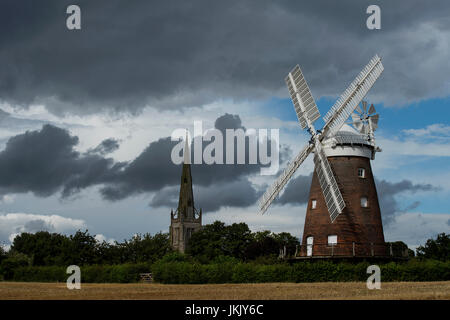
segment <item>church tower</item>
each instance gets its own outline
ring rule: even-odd
[[[194,201],[192,185],[192,180],[190,162],[190,151],[188,141],[188,137],[186,137],[184,152],[184,161],[182,170],[180,191],[178,207],[175,212],[171,211],[170,240],[172,248],[182,253],[184,253],[188,247],[192,233],[200,229],[201,229],[202,210],[197,211],[194,205]]]

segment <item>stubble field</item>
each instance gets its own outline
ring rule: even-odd
[[[80,290],[68,290],[65,283],[35,283],[13,282],[0,282],[0,299],[19,299],[34,300],[59,299],[70,300],[85,299],[89,300],[104,299],[110,300],[135,299],[167,300],[178,299],[200,300],[205,299],[209,300],[220,299],[230,300],[237,299],[251,300],[282,299],[445,299],[450,300],[450,281],[444,282],[399,282],[381,283],[381,290],[368,290],[365,282],[325,283],[274,283],[252,284],[219,284],[197,285],[180,285],[146,284],[142,283],[134,284],[82,284]]]

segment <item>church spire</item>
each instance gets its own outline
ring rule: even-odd
[[[190,153],[188,134],[186,131],[186,137],[183,157],[184,161],[182,169],[180,191],[178,207],[175,213],[172,210],[171,215],[170,238],[172,247],[176,250],[183,252],[187,249],[192,233],[200,229],[201,229],[202,217],[202,210],[198,211],[194,208],[194,203],[192,183]]]
[[[186,128],[186,135],[185,144],[183,152],[184,158],[184,164],[189,164],[191,163],[190,158],[190,154],[189,141],[188,132]]]
[[[186,137],[184,151],[184,160],[181,179],[180,192],[179,197],[178,210],[179,214],[183,216],[184,219],[194,219],[194,205],[192,184],[192,180],[190,162],[190,152],[188,134],[186,131]]]

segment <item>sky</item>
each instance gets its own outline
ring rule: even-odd
[[[169,232],[170,210],[177,206],[181,167],[171,162],[170,153],[175,144],[169,137],[175,129],[186,128],[193,132],[194,121],[202,121],[204,129],[279,129],[281,169],[309,141],[310,135],[300,127],[284,81],[287,74],[296,64],[300,65],[322,115],[326,113],[353,79],[375,54],[381,56],[385,70],[364,100],[374,104],[380,118],[375,140],[382,150],[371,163],[379,197],[386,241],[404,241],[413,249],[442,232],[450,233],[450,18],[448,1],[435,1],[432,6],[422,1],[216,1],[76,1],[81,10],[81,30],[69,30],[66,25],[68,1],[4,0],[0,6],[0,243],[8,247],[18,233],[44,230],[68,234],[87,229],[100,240],[121,241],[139,233]],[[204,224],[219,220],[227,223],[246,222],[252,230],[286,231],[301,238],[313,166],[312,157],[308,157],[265,216],[258,213],[257,200],[277,175],[260,176],[261,164],[231,165],[192,165],[195,205],[204,211]],[[366,8],[373,3],[381,8],[381,30],[368,30]],[[315,125],[319,128],[325,124],[320,118]]]

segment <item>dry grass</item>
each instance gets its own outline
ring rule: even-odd
[[[86,299],[90,300],[99,299],[159,299],[163,300],[178,299],[200,300],[205,299],[223,299],[227,300],[242,299],[347,299],[450,299],[450,281],[444,282],[400,282],[382,283],[381,290],[367,290],[365,282],[325,283],[299,283],[232,284],[186,285],[139,284],[82,284],[81,290],[67,290],[65,283],[35,283],[13,282],[0,282],[0,299],[29,299],[33,300],[46,299]]]

